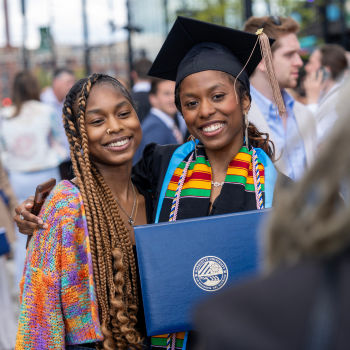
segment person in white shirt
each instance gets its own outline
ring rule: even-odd
[[[64,68],[60,68],[55,71],[53,76],[52,85],[51,87],[47,87],[40,95],[40,100],[45,103],[51,106],[55,110],[56,118],[60,126],[59,130],[60,134],[60,142],[65,149],[66,154],[65,155],[63,161],[60,165],[60,174],[62,179],[70,179],[74,177],[71,171],[72,164],[70,158],[70,149],[65,132],[62,121],[62,114],[63,102],[70,89],[75,83],[75,78],[72,71],[68,69]]]
[[[261,61],[250,78],[252,103],[248,116],[249,120],[262,132],[268,133],[275,146],[276,165],[280,171],[295,181],[301,178],[306,169],[312,164],[316,153],[316,125],[312,114],[304,104],[298,103],[285,89],[296,87],[300,69],[303,64],[299,54],[300,46],[297,36],[299,26],[297,22],[290,17],[264,16],[266,17],[250,17],[245,24],[244,31],[254,33],[261,27],[265,34],[276,41],[271,47],[273,63],[276,71],[276,76],[284,103],[287,111],[280,117],[276,112],[275,103],[266,73],[265,63]]]
[[[38,184],[42,183],[54,177],[58,183],[61,179],[59,165],[65,157],[65,151],[61,144],[60,131],[63,123],[57,119],[55,110],[50,106],[40,101],[39,93],[40,93],[39,83],[35,76],[29,71],[24,71],[17,74],[15,78],[12,90],[13,100],[13,105],[0,110],[0,140],[2,164],[7,172],[9,180],[17,198],[21,202],[34,193]],[[16,271],[15,276],[16,287],[20,288],[19,283],[22,276],[26,251],[26,236],[17,233],[16,246],[14,250]]]
[[[134,164],[141,157],[144,147],[149,143],[154,142],[161,145],[172,144],[183,144],[183,135],[181,131],[181,122],[184,122],[183,118],[178,118],[177,111],[174,101],[175,82],[172,81],[155,78],[152,82],[149,98],[152,108],[141,124],[143,134],[142,141],[134,157]],[[177,121],[179,125],[175,122]]]
[[[346,51],[340,46],[336,44],[326,44],[321,46],[312,53],[307,64],[305,65],[306,77],[304,85],[307,99],[307,105],[314,115],[317,122],[317,142],[319,146],[329,134],[332,129],[334,124],[338,118],[336,107],[339,91],[341,88],[348,66],[346,55]]]

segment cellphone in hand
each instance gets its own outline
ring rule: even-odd
[[[323,66],[322,66],[317,70],[316,75],[316,79],[320,73],[323,73],[322,83],[330,78],[330,72],[326,70],[327,69]]]
[[[45,200],[48,196],[53,188],[56,184],[56,179],[52,178],[51,179],[37,186],[34,201],[34,205],[32,211],[33,214],[37,216],[39,214],[43,204],[44,204]]]
[[[45,200],[48,196],[53,188],[55,187],[56,183],[56,179],[52,178],[51,179],[37,186],[34,201],[34,205],[32,209],[32,214],[37,215],[35,216],[39,215],[41,209],[45,201]],[[28,236],[27,239],[26,247],[27,249],[32,236]]]

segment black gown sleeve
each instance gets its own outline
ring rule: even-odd
[[[152,191],[153,173],[153,162],[154,150],[157,145],[156,143],[151,143],[146,145],[143,152],[141,157],[137,163],[133,166],[132,171],[132,180],[135,185],[144,189],[145,190]]]
[[[152,219],[154,223],[155,214],[163,182],[172,156],[175,151],[180,145],[159,145],[155,143],[151,143],[146,146],[140,159],[134,166],[132,170],[132,180],[135,186],[151,192],[153,200],[153,212]]]

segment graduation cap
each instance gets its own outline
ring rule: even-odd
[[[266,66],[266,71],[280,115],[285,112],[285,108],[275,74],[270,47],[275,40],[267,37],[260,28],[256,34],[245,32],[205,22],[179,16],[175,22],[155,60],[148,74],[150,76],[175,81],[177,86],[183,79],[192,74],[203,71],[210,70],[216,70],[228,73],[240,80],[247,88],[250,91],[249,77],[254,71],[256,67],[263,58]],[[259,40],[260,50],[255,48]]]

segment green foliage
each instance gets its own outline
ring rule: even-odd
[[[52,72],[42,69],[42,67],[38,66],[33,71],[34,74],[37,78],[39,82],[40,87],[43,88],[51,85],[52,79]]]
[[[211,23],[227,26],[233,26],[242,23],[243,15],[243,5],[241,0],[202,0],[197,2],[193,1],[189,1],[190,5],[186,2],[186,10],[180,10],[177,14],[189,17]]]

